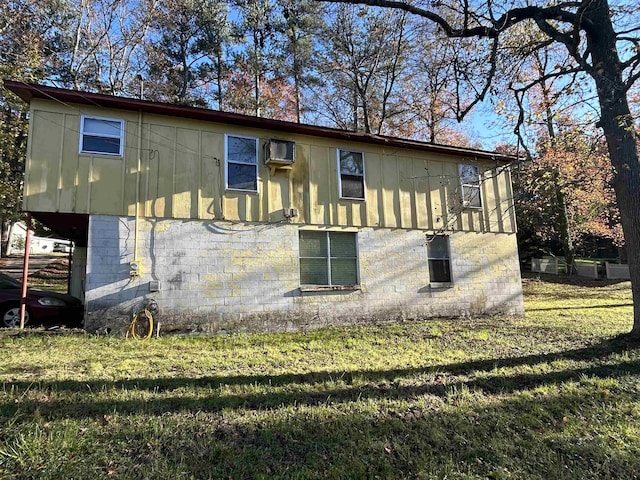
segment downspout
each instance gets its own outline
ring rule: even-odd
[[[31,227],[32,225],[30,212],[27,212],[26,223],[25,251],[24,255],[23,270],[22,285],[20,305],[20,329],[24,329],[25,323],[25,319],[27,295],[27,287],[28,271],[30,247]]]
[[[136,204],[135,209],[134,236],[134,255],[133,262],[136,266],[131,265],[131,275],[133,276],[137,275],[138,266],[139,266],[138,252],[139,236],[140,196],[140,183],[141,161],[142,139],[142,110],[139,110],[138,121],[137,159],[136,180],[136,189],[135,200]]]
[[[134,256],[132,264],[130,266],[130,276],[137,276],[139,273],[139,261],[138,252],[139,236],[140,196],[140,184],[141,162],[142,140],[142,122],[143,112],[140,108],[138,118],[138,128],[137,151],[136,187],[135,200],[136,204],[135,209],[134,234]],[[140,93],[139,91],[140,100],[142,100],[144,95],[144,80],[139,74],[137,77],[140,83]]]

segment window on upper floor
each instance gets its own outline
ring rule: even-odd
[[[120,119],[86,116],[82,115],[81,120],[80,143],[80,153],[101,154],[119,156],[123,156],[124,138],[124,121]]]
[[[227,189],[253,192],[257,192],[258,164],[258,138],[230,135],[225,135],[225,174],[226,182],[225,184]]]
[[[427,237],[427,249],[430,283],[451,283],[451,271],[449,245],[449,237],[445,235],[431,235]]]
[[[349,199],[364,200],[365,196],[364,175],[364,156],[362,152],[358,152],[338,149],[339,192],[340,198]]]
[[[358,271],[357,234],[349,232],[331,232],[301,230],[299,234],[300,266],[300,284],[312,286],[358,286]]]
[[[477,165],[463,164],[459,164],[459,177],[463,206],[466,208],[480,208],[482,205],[481,195],[480,170]]]

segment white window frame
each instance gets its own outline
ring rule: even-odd
[[[365,170],[365,156],[364,152],[360,151],[343,148],[336,148],[337,162],[338,191],[339,199],[353,200],[360,201],[365,201],[366,193]],[[342,183],[341,162],[340,164],[341,156],[341,152],[357,153],[362,156],[362,175],[352,175],[355,176],[362,176],[363,193],[363,197],[348,197],[342,195]]]
[[[361,282],[360,271],[358,233],[349,231],[347,232],[329,230],[321,233],[325,233],[325,237],[327,249],[327,275],[328,283],[327,285],[321,284],[302,284],[300,281],[300,287],[319,287],[340,288],[359,287]],[[332,283],[331,272],[331,249],[330,234],[332,233],[348,233],[354,235],[355,247],[355,265],[356,283],[353,285],[335,285]],[[301,265],[300,259],[309,259],[326,258],[324,257],[304,257],[298,254],[299,264],[299,276],[301,279],[301,273],[300,271]],[[312,230],[299,230],[298,237],[298,242],[300,242],[300,232],[305,231],[314,231]],[[346,257],[333,257],[336,258],[348,258]]]
[[[434,234],[436,233],[427,235],[427,257],[429,276],[429,281],[430,285],[436,286],[447,286],[453,284],[453,276],[451,254],[451,243],[449,235],[438,234]],[[431,278],[431,271],[430,262],[433,260],[448,260],[449,272],[449,281],[436,281]],[[447,258],[445,259],[437,257],[432,257],[430,247],[432,237],[442,237],[445,239],[447,250]]]
[[[479,166],[467,163],[459,163],[458,166],[458,173],[459,181],[461,189],[461,196],[462,200],[463,208],[474,209],[483,209],[482,184],[482,173]],[[462,180],[461,169],[464,167],[471,167],[477,170],[478,176],[477,184],[467,183],[463,183]],[[480,205],[476,206],[474,205],[470,205],[465,199],[465,189],[477,189],[478,193],[478,197]]]
[[[79,147],[79,152],[82,154],[91,154],[121,157],[123,156],[125,139],[124,121],[123,119],[103,117],[91,115],[81,115],[80,124]],[[120,124],[120,131],[119,135],[102,134],[98,135],[90,132],[86,132],[87,135],[105,138],[117,138],[120,142],[118,153],[105,152],[88,150],[83,150],[83,140],[85,133],[85,122],[86,119],[102,121],[117,122]]]
[[[224,139],[224,168],[225,190],[232,191],[254,193],[258,193],[259,183],[259,162],[260,158],[259,151],[259,138],[234,134],[225,134]],[[231,163],[242,165],[255,165],[256,188],[255,190],[251,189],[245,189],[229,187],[228,176],[229,173],[228,164]],[[229,146],[228,139],[231,137],[256,141],[255,142],[256,149],[255,150],[256,160],[255,164],[247,162],[229,162],[228,153],[229,155]]]

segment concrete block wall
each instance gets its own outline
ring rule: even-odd
[[[433,288],[429,281],[425,232],[416,230],[365,228],[358,230],[360,290],[302,292],[299,287],[299,226],[285,223],[263,224],[235,224],[221,221],[140,219],[138,242],[139,277],[131,277],[129,273],[134,254],[135,221],[131,217],[90,216],[86,283],[87,329],[91,331],[107,327],[124,332],[133,313],[151,299],[157,301],[162,331],[176,330],[212,332],[229,331],[282,331],[338,324],[372,322],[439,316],[469,316],[493,313],[523,314],[523,306],[515,234],[455,233],[450,238],[453,283],[448,288]],[[159,286],[159,291],[152,291],[155,281]]]

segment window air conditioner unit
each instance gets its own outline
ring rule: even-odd
[[[265,165],[278,168],[281,167],[291,166],[295,161],[295,142],[290,141],[271,139],[265,145]]]

